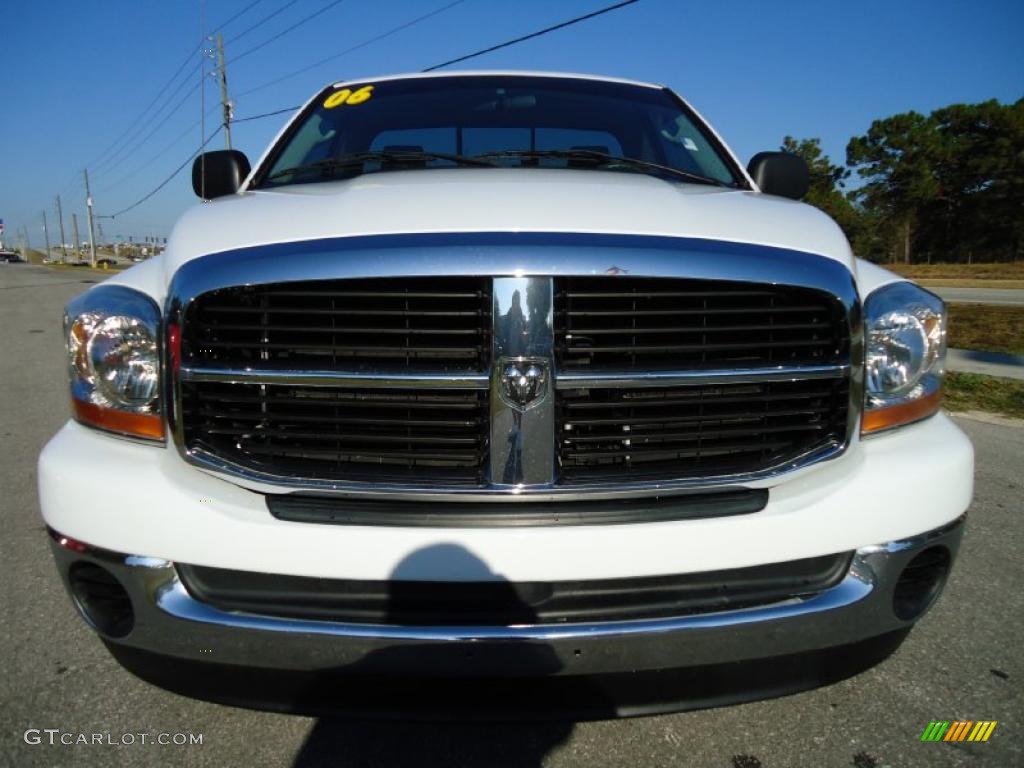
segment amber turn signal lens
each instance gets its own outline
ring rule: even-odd
[[[163,440],[165,436],[163,420],[160,415],[132,413],[98,406],[72,397],[72,405],[75,417],[79,421],[85,424],[125,435],[148,439]]]
[[[866,410],[862,420],[862,434],[867,434],[891,428],[921,420],[935,413],[939,408],[941,401],[941,392],[937,391],[911,401],[888,407]]]

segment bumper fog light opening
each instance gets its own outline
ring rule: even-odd
[[[134,627],[134,611],[129,594],[122,585],[109,571],[95,564],[84,562],[78,562],[71,566],[68,576],[70,588],[74,603],[86,622],[99,632],[110,637],[118,638],[126,636]]]
[[[919,553],[906,565],[895,586],[893,602],[893,610],[898,618],[905,621],[915,620],[925,613],[935,601],[943,588],[949,573],[952,559],[949,550],[942,546],[933,546]]]

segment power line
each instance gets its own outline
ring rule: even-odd
[[[232,120],[233,123],[247,122],[272,116],[294,111],[300,107],[298,106],[293,106],[266,113],[259,114],[244,118],[237,118]]]
[[[105,160],[95,165],[94,170],[97,175],[103,175],[111,171],[125,159],[135,153],[141,145],[141,142],[136,142],[137,134],[122,143],[119,149]],[[151,121],[155,121],[161,115],[171,102],[191,80],[192,76],[199,70],[201,62],[196,62],[172,92],[164,98],[160,106],[149,117]],[[200,87],[193,82],[193,88],[175,105],[175,109]],[[127,149],[127,155],[122,155]]]
[[[77,172],[73,172],[68,182],[59,193],[60,196],[67,196],[72,191],[76,190],[81,180]]]
[[[211,140],[216,137],[222,127],[219,126],[197,149],[162,182],[159,185],[146,195],[127,207],[113,214],[98,218],[106,218],[113,219],[135,208],[153,196],[165,186],[202,151]]]
[[[132,131],[164,94],[199,49],[200,45],[191,51],[164,86],[153,99],[137,116],[129,125],[127,129],[105,150],[93,161],[89,165],[94,167],[101,165],[111,151],[123,141]]]
[[[98,191],[99,195],[116,188],[133,178],[140,172],[149,168],[162,157],[171,149],[175,147],[181,140],[195,128],[200,125],[201,120],[196,120],[175,137],[156,154],[147,161],[136,168],[118,181],[109,185]],[[209,117],[217,111],[218,107],[215,106],[206,112],[206,117]],[[231,122],[238,122],[236,119]]]
[[[626,0],[595,11],[520,37],[426,68],[422,72],[429,72],[474,58],[559,30],[633,4],[640,0]]]
[[[624,0],[624,1],[537,31],[448,61],[425,68],[422,72],[430,72],[460,62],[520,43],[610,12],[635,3],[640,0]],[[295,110],[299,106],[295,106],[237,119],[233,122],[243,122],[255,120]],[[451,6],[447,6],[434,12],[435,14]],[[256,90],[277,81],[272,82],[251,90]],[[301,70],[292,74],[296,74],[306,70]],[[339,56],[349,51],[343,51]],[[390,33],[385,33],[382,37]]]
[[[121,155],[116,161],[106,167],[101,174],[109,174],[140,149],[146,145],[150,138],[167,125],[166,121],[160,121],[156,120],[156,115],[160,113],[163,107],[154,114],[153,121],[153,126],[151,130],[133,143],[131,147],[126,153]],[[171,114],[174,114],[196,91],[200,89],[201,83],[196,83],[192,88],[187,91],[179,101],[175,104],[171,110]],[[170,103],[168,100],[165,105]]]
[[[227,41],[228,44],[233,43],[258,28],[278,15],[297,2],[297,0],[290,0],[290,1],[237,35]]]
[[[132,143],[130,137],[127,143],[123,141],[160,100],[196,54],[203,47],[201,43],[194,47],[157,94],[129,125],[127,129],[105,150],[92,162],[87,165],[93,167],[95,173],[99,173],[103,165],[107,165],[123,150]],[[254,0],[218,26],[213,32],[220,31],[249,11],[263,0]],[[179,93],[199,67],[198,61],[175,89],[164,101],[164,106]],[[120,147],[113,155],[109,154],[116,147]],[[106,173],[111,169],[107,168]]]
[[[240,93],[239,97],[245,96],[271,86],[354,52],[393,35],[463,3],[466,0],[455,0],[434,10],[403,23],[386,31],[349,48],[272,80]],[[279,114],[287,110],[267,114]],[[247,120],[257,119],[252,117]]]
[[[298,21],[294,24],[261,43],[232,58],[229,63],[234,63],[243,58],[259,50],[327,11],[344,1],[342,0],[335,0],[322,8]]]
[[[246,13],[263,0],[255,0],[239,11],[213,30],[212,30],[211,34],[219,32]]]

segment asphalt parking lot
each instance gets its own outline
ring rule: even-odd
[[[1024,766],[1024,708],[1020,688],[1024,675],[1024,535],[1021,517],[1024,495],[1024,427],[960,419],[977,448],[976,490],[961,555],[942,600],[889,660],[862,675],[825,688],[780,699],[699,712],[618,721],[540,724],[376,723],[259,713],[190,700],[149,686],[123,671],[75,614],[55,573],[37,506],[35,461],[40,449],[68,416],[60,320],[63,303],[99,277],[24,265],[0,267],[0,429],[2,493],[2,602],[0,706],[0,764],[14,766],[357,766],[380,765],[451,766],[653,766],[686,765],[728,768],[935,766]],[[28,729],[54,729],[73,734],[202,734],[202,745],[57,745],[25,743]],[[998,720],[988,743],[922,743],[919,739],[930,720]],[[866,498],[864,504],[882,504],[886,500]]]

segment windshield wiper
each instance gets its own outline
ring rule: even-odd
[[[296,166],[276,172],[264,180],[270,181],[278,178],[308,171],[320,170],[325,174],[341,169],[358,167],[364,163],[378,161],[384,164],[391,162],[398,163],[406,163],[430,160],[446,160],[461,165],[479,167],[495,167],[494,163],[483,159],[448,153],[424,151],[374,151],[337,156]]]
[[[733,185],[714,178],[640,159],[614,155],[590,149],[572,149],[568,150],[513,150],[484,153],[475,157],[486,158],[504,158],[545,159],[545,158],[589,160],[600,166],[620,165],[647,171],[670,174],[693,182],[733,188]]]

